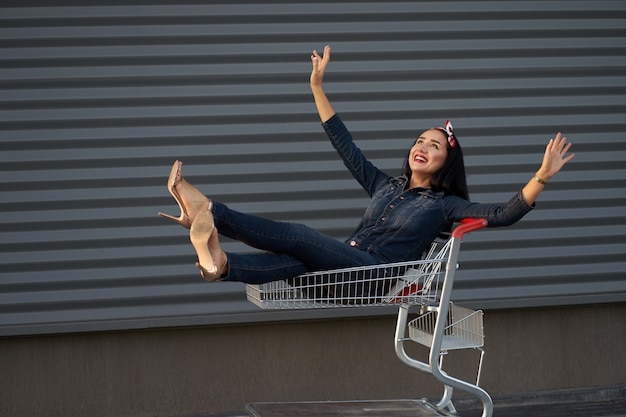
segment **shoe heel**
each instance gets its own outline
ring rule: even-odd
[[[191,223],[188,217],[187,217],[183,214],[182,213],[180,217],[175,217],[166,213],[158,212],[158,215],[164,218],[169,219],[180,225],[184,227],[189,228],[191,227]]]

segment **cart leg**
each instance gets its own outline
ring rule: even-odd
[[[480,381],[482,369],[483,361],[485,352],[484,349],[480,348],[478,348],[480,352],[480,357],[479,362],[477,375],[476,386],[480,386]]]
[[[493,413],[493,403],[491,398],[487,392],[481,388],[477,386],[447,375],[440,367],[433,367],[432,371],[435,378],[444,384],[448,389],[448,384],[452,387],[462,390],[479,398],[483,405],[483,410],[482,417],[491,417]]]
[[[456,409],[454,407],[452,403],[453,387],[444,384],[444,392],[442,397],[440,401],[436,405],[437,408],[442,409],[447,408],[451,413],[456,413]],[[445,352],[441,352],[439,356],[439,368],[442,369],[443,367],[443,361]]]
[[[446,409],[452,413],[456,413],[456,410],[452,402],[453,388],[447,385],[444,385],[444,393],[442,398],[435,406],[436,408],[441,409]]]
[[[427,363],[421,362],[408,356],[404,347],[404,342],[406,339],[406,332],[408,315],[410,306],[402,304],[399,308],[394,344],[397,356],[403,363],[413,368],[427,373],[431,373],[430,369]]]

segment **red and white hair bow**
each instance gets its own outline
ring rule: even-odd
[[[436,127],[435,129],[439,130],[443,132],[447,135],[447,140],[451,148],[454,148],[456,145],[456,139],[454,135],[454,132],[453,127],[450,121],[451,120],[447,120],[445,124],[445,127]]]

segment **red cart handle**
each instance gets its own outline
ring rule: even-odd
[[[454,229],[452,233],[452,237],[457,238],[462,238],[464,234],[486,227],[488,224],[488,220],[481,218],[476,219],[474,218],[465,218],[460,221],[461,224]]]

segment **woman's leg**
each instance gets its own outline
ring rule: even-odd
[[[264,253],[251,253],[247,254],[227,253],[228,263],[228,274],[221,279],[228,281],[233,281],[242,282],[250,284],[260,284],[280,280],[286,280],[309,271],[307,267],[297,259],[289,255],[282,253],[262,252]]]
[[[257,216],[241,213],[230,209],[224,204],[213,202],[213,211],[216,227],[219,233],[249,245],[272,253],[250,254],[238,254],[228,253],[228,274],[224,279],[245,282],[265,282],[293,277],[307,271],[314,271],[382,263],[381,259],[352,247],[305,225],[294,223],[278,222]]]

